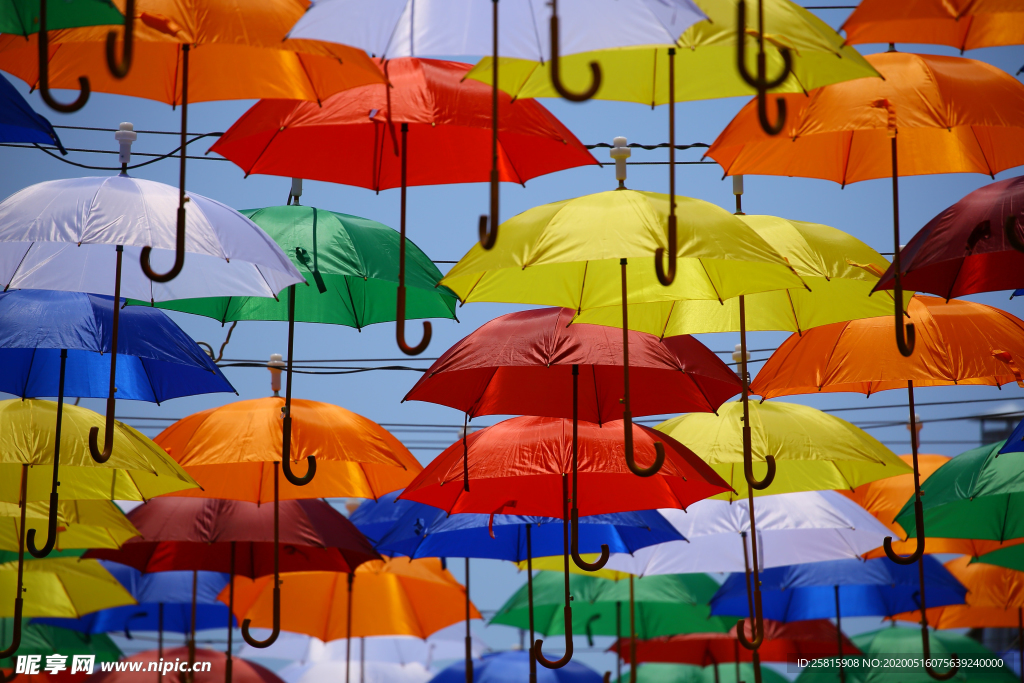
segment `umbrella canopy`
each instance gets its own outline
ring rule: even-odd
[[[113,562],[99,561],[131,595],[137,603],[90,612],[78,618],[45,618],[32,621],[79,632],[93,634],[118,632],[129,638],[137,631],[190,633],[192,629],[192,606],[193,584],[195,579],[196,630],[223,629],[229,622],[230,616],[227,607],[216,598],[228,582],[228,575],[205,571],[196,572],[194,577],[192,571],[164,571],[147,574],[133,568]]]
[[[19,656],[40,655],[44,658],[55,653],[68,656],[79,655],[92,655],[100,662],[118,661],[124,654],[107,635],[102,633],[90,634],[53,626],[37,621],[33,621],[22,626],[22,641],[18,650]],[[0,641],[8,643],[12,623],[11,619],[0,619]],[[0,669],[15,669],[16,661],[14,656],[5,660],[0,660]]]
[[[24,562],[24,617],[54,617],[77,618],[88,613],[107,608],[135,604],[135,600],[122,585],[98,561],[81,559],[77,557],[56,557]],[[16,587],[19,582],[19,561],[8,561],[0,565],[0,594],[8,596],[16,593]],[[13,613],[11,600],[1,600],[0,605],[0,617],[10,617]]]
[[[705,574],[681,574],[641,578],[634,582],[637,638],[645,639],[682,633],[725,632],[733,623],[729,620],[710,616],[709,600],[718,588],[717,582]],[[614,636],[629,633],[630,582],[609,580],[591,576],[573,574],[569,580],[572,596],[572,631],[578,634]],[[563,634],[565,626],[562,613],[563,601],[563,578],[554,572],[540,572],[533,580],[533,607],[536,631],[546,635]],[[529,610],[527,588],[525,584],[500,608],[489,623],[529,629]]]
[[[925,527],[929,533],[939,537],[979,539],[1002,542],[1011,539],[1024,538],[1024,522],[1017,506],[1024,504],[1024,472],[1020,466],[1022,454],[1013,453],[1000,456],[999,452],[1005,442],[999,442],[967,451],[953,458],[933,473],[921,487]],[[914,503],[913,499],[907,501],[894,520],[911,535],[916,533]]]
[[[240,501],[214,499],[163,497],[134,508],[128,515],[142,535],[115,551],[93,550],[87,556],[129,565],[143,572],[161,572],[173,570],[201,570],[232,573],[252,578],[273,573],[273,507]],[[281,571],[326,571],[349,572],[363,562],[381,558],[350,521],[321,499],[283,501],[279,510],[281,554]]]
[[[346,637],[346,618],[349,596],[352,595],[351,632],[352,637],[384,635],[410,635],[423,638],[464,618],[465,589],[441,565],[440,559],[393,559],[363,563],[351,575],[331,572],[299,572],[281,575],[281,630],[308,634],[325,641]],[[252,580],[235,577],[235,615],[251,621],[254,627],[271,627],[273,577],[268,576]],[[350,594],[345,587],[348,576],[353,576]],[[471,618],[481,618],[479,612],[471,605]],[[222,602],[227,602],[226,589],[221,596]]]
[[[295,321],[338,324],[359,329],[371,324],[395,320],[395,296],[397,285],[399,232],[370,219],[305,206],[291,205],[245,210],[239,212],[254,222],[274,240],[306,279],[306,287],[296,288]],[[455,296],[437,284],[442,275],[426,254],[409,242],[406,249],[407,318],[455,318]],[[288,321],[288,305],[286,300],[242,296],[177,300],[156,304],[160,308],[207,316],[223,323],[244,320]]]
[[[833,491],[816,491],[760,496],[754,498],[757,527],[758,567],[769,567],[837,559],[853,559],[879,546],[889,530],[856,504]],[[612,555],[607,567],[640,575],[649,575],[700,572],[741,572],[751,568],[753,556],[750,546],[750,517],[746,498],[732,501],[706,500],[695,503],[685,511],[665,509],[659,511],[685,539],[642,548],[631,553]]]
[[[183,647],[163,650],[162,657],[167,666],[179,660],[192,661],[210,666],[209,670],[198,671],[187,674],[194,683],[223,683],[226,679],[227,656],[223,652],[197,648],[194,652],[194,657],[190,659],[191,653],[189,648]],[[231,680],[235,683],[285,683],[282,679],[268,669],[254,662],[232,658]],[[133,683],[139,679],[139,673],[133,673],[127,670],[101,673],[93,679],[98,683]],[[145,671],[149,663],[159,661],[161,656],[156,650],[149,650],[125,658],[124,662],[139,662]]]
[[[774,248],[806,284],[789,289],[749,294],[744,297],[746,306],[743,325],[747,331],[780,330],[799,332],[832,322],[884,315],[891,311],[893,302],[891,293],[870,295],[880,275],[889,265],[888,261],[862,241],[840,230],[824,225],[761,215],[738,215],[739,219]],[[741,331],[739,298],[723,300],[690,300],[632,303],[628,306],[629,328],[666,337],[682,334]],[[621,326],[621,310],[617,307],[602,307],[583,311],[572,321]],[[730,71],[736,73],[735,64],[730,61]],[[727,23],[717,30],[726,30]]]
[[[358,680],[362,683],[428,683],[434,674],[421,662],[408,662],[352,661],[348,662],[331,660],[307,664],[292,664],[278,671],[281,677],[289,683],[317,683],[327,680],[343,680],[347,675],[352,680]]]
[[[838,491],[864,508],[901,538],[906,538],[906,532],[894,521],[897,515],[914,493],[914,485],[912,475],[908,473],[874,481],[852,489]],[[998,549],[1006,545],[1014,545],[1022,541],[1012,540],[1005,541],[964,538],[932,538],[929,534],[925,553],[947,553],[968,555],[975,558]],[[951,459],[947,455],[918,454],[919,469],[922,482]],[[895,553],[908,554],[914,551],[915,542],[911,540],[902,541],[896,540],[891,544]],[[864,554],[865,558],[883,557],[884,553],[880,547]],[[910,466],[912,456],[901,454],[900,459]]]
[[[377,535],[371,539],[375,548],[384,554],[414,557],[467,557],[522,561],[530,554],[534,556],[552,556],[562,552],[563,537],[562,520],[548,517],[508,515],[464,514],[452,515],[431,506],[406,500],[396,500],[399,492],[393,492],[376,501],[367,500],[351,515],[350,522]],[[581,517],[579,547],[581,553],[600,553],[601,544],[609,546],[612,552],[629,553],[652,544],[684,540],[658,511],[639,511]],[[531,526],[528,549],[526,535],[526,526]]]
[[[793,72],[772,92],[800,92],[841,81],[878,75],[854,48],[844,45],[842,36],[809,11],[787,0],[766,0],[763,5],[765,31],[773,36],[764,45],[769,74],[781,73],[783,66],[780,48],[790,47]],[[683,101],[752,95],[758,92],[742,79],[736,67],[736,32],[737,2],[733,0],[700,0],[699,6],[707,18],[676,34],[674,42],[677,47],[674,92],[676,101]],[[660,105],[669,101],[667,51],[650,45],[610,49],[596,49],[574,54],[563,53],[560,68],[563,80],[574,88],[588,82],[591,61],[600,65],[603,78],[594,98]],[[518,98],[559,97],[551,83],[550,59],[527,56],[517,59],[503,51],[499,63],[499,87]],[[469,76],[487,83],[491,82],[492,57],[484,57]],[[756,25],[758,8],[751,3],[747,8],[747,25]]]
[[[959,557],[945,563],[946,569],[968,589],[966,604],[927,608],[928,622],[937,629],[967,628],[1010,627],[1017,628],[1021,623],[1022,610],[1024,610],[1024,573],[972,560],[968,557]],[[921,618],[919,609],[892,616],[892,620],[919,623]]]
[[[274,462],[281,460],[282,428],[281,411],[285,398],[271,397],[237,402],[197,413],[177,421],[154,439],[183,467],[199,480],[204,489],[196,491],[196,497],[217,498],[263,503],[274,501]],[[294,398],[292,405],[291,461],[300,462],[312,454],[318,461],[317,477],[301,488],[285,480],[280,483],[280,499],[357,496],[373,498],[405,486],[421,468],[418,462],[393,435],[368,419],[334,405]]]
[[[934,297],[915,296],[910,302],[907,313],[919,331],[915,354],[905,358],[892,344],[894,321],[891,315],[819,327],[789,338],[769,358],[751,385],[751,391],[765,398],[807,393],[857,392],[869,395],[888,389],[906,389],[910,381],[914,387],[964,385],[1000,386],[1015,381],[1024,383],[1015,359],[1024,359],[1024,321],[997,308],[966,301],[944,301]]]
[[[836,617],[838,602],[841,617],[868,616],[890,616],[916,608],[918,601],[918,567],[897,564],[886,558],[869,560],[844,560],[795,565],[767,569],[760,573],[764,618],[785,622]],[[925,556],[921,559],[929,592],[929,605],[936,606],[964,603],[967,589],[933,557]],[[736,573],[729,576],[711,600],[711,613],[715,615],[747,615],[749,609],[745,574]]]
[[[183,46],[189,46],[188,101],[195,102],[266,97],[320,101],[345,88],[383,82],[383,76],[363,51],[346,46],[310,41],[284,40],[288,30],[311,4],[305,0],[270,0],[241,12],[232,0],[208,0],[183,5],[172,0],[136,0],[131,69],[122,79],[108,70],[105,43],[110,27],[73,28],[49,31],[49,85],[53,88],[79,88],[78,76],[88,74],[91,91],[141,97],[179,106],[182,102],[182,76]],[[27,40],[18,34],[0,37],[0,68],[37,87],[39,82],[38,47],[34,34]],[[93,23],[121,24],[125,20],[109,5],[107,10],[115,13],[116,20]],[[103,6],[107,3],[78,1],[70,4]],[[65,28],[52,25],[48,11],[48,28]]]
[[[852,488],[868,482],[912,471],[909,467],[887,448],[864,431],[845,421],[807,406],[772,401],[750,404],[753,468],[759,478],[767,471],[765,456],[773,456],[777,464],[777,474],[769,489],[753,491],[755,496],[800,491]],[[742,468],[742,405],[737,401],[720,406],[717,415],[696,413],[673,418],[656,426],[658,431],[680,441],[711,466],[735,490],[718,495],[718,499],[737,500],[746,496],[748,485]]]
[[[563,517],[563,481],[572,468],[573,421],[559,418],[516,417],[467,435],[466,439],[452,445],[431,462],[404,491],[399,498],[420,502],[452,513],[471,512],[488,514],[514,511],[519,514]],[[683,507],[727,489],[727,485],[698,457],[671,438],[639,425],[632,426],[638,462],[649,464],[655,460],[655,442],[665,444],[665,466],[652,477],[637,477],[629,471],[623,459],[624,442],[621,421],[599,424],[579,422],[578,467],[580,486],[587,494],[577,502],[581,516],[662,507]],[[468,464],[470,492],[462,486],[464,458]]]
[[[785,623],[764,619],[764,639],[757,651],[760,660],[770,662],[789,662],[792,657],[817,659],[838,654],[837,637],[843,638],[843,652],[847,654],[859,654],[857,648],[827,619],[813,620]],[[731,633],[702,633],[667,636],[636,642],[636,661],[687,664],[704,667],[715,664],[752,661],[753,652],[739,645],[734,629]],[[609,649],[624,657],[630,644],[628,639],[620,639]]]
[[[430,368],[404,398],[442,404],[464,412],[469,416],[521,414],[567,418],[573,417],[573,366],[580,368],[577,418],[599,423],[623,418],[622,332],[599,325],[571,325],[575,312],[571,309],[547,308],[506,314],[488,322],[446,351]],[[651,334],[630,332],[630,374],[634,416],[674,412],[712,411],[740,391],[738,377],[718,357],[692,336],[675,336],[661,339]]]
[[[489,653],[472,661],[472,682],[477,683],[518,683],[529,678],[529,653],[524,650]],[[538,683],[600,683],[603,677],[596,671],[578,662],[569,662],[565,667],[557,669],[540,668],[537,672],[536,679]],[[431,679],[429,683],[462,683],[467,680],[465,661],[459,660],[448,666]]]
[[[256,104],[229,129],[210,150],[230,159],[246,172],[306,178],[357,186],[378,191],[401,186],[401,156],[396,125],[406,126],[411,160],[407,167],[406,182],[410,186],[487,181],[490,176],[490,125],[491,89],[479,82],[463,79],[470,66],[464,63],[410,58],[401,58],[380,62],[392,87],[379,84],[356,88],[319,103],[265,99]],[[499,98],[499,180],[520,183],[551,172],[597,162],[575,136],[542,105],[532,100],[512,105],[509,97]],[[370,160],[370,164],[339,164],[334,145],[342,145],[352,157]],[[446,21],[455,15],[445,9]]]
[[[0,293],[0,361],[6,369],[0,381],[0,390],[22,397],[57,396],[61,391],[59,384],[62,349],[67,351],[64,396],[106,398],[108,391],[114,301],[112,297],[62,291],[22,290]],[[118,399],[143,400],[157,403],[182,396],[235,391],[211,358],[163,312],[139,308],[128,308],[120,311],[116,386]]]
[[[89,452],[88,435],[90,428],[103,428],[103,417],[82,407],[65,404],[61,440],[61,494],[64,500],[146,500],[156,496],[198,487],[197,483],[155,443],[129,426],[115,421],[114,448],[111,458],[102,464],[94,462]],[[0,402],[0,500],[13,503],[20,500],[20,474],[23,466],[30,466],[31,474],[28,478],[26,498],[30,501],[49,500],[54,449],[54,427],[57,415],[55,403],[36,399],[12,399]]]
[[[959,49],[961,53],[966,50],[995,46],[1024,44],[1024,9],[1015,3],[998,0],[913,0],[894,6],[881,0],[866,0],[859,4],[840,29],[846,32],[846,42],[850,45],[872,43],[905,43],[945,45]]]
[[[942,660],[955,654],[962,659],[969,657],[976,663],[969,668],[965,667],[952,679],[956,681],[997,681],[1003,683],[1012,683],[1017,680],[1012,671],[1001,663],[997,655],[966,635],[944,631],[929,632],[930,656]],[[920,661],[925,653],[918,629],[900,628],[885,628],[872,632],[864,633],[852,638],[855,645],[863,651],[866,660],[884,656]],[[875,667],[865,666],[845,666],[845,680],[851,683],[933,683],[934,679],[923,667]],[[834,663],[823,662],[824,666],[807,668],[795,679],[801,683],[831,683],[839,680],[839,667]]]
[[[1020,265],[1024,264],[1024,255],[1015,249],[1007,234],[1007,228],[1015,235],[1024,203],[1024,176],[994,182],[970,193],[938,214],[913,236],[901,253],[901,283],[908,289],[932,293],[947,299],[975,293],[1019,288],[1024,282],[1018,276]],[[891,265],[876,285],[878,289],[890,289],[895,285],[894,269]]]
[[[0,262],[0,283],[10,289],[44,289],[116,295],[117,246],[124,246],[125,260],[120,279],[120,294],[145,301],[225,295],[275,297],[279,290],[304,279],[281,250],[256,224],[220,202],[189,192],[186,216],[186,261],[181,277],[162,284],[149,279],[139,264],[142,247],[152,246],[154,263],[162,269],[172,259],[175,248],[178,189],[160,183],[121,175],[48,181],[20,190],[0,203],[0,242],[4,243],[4,257]]]
[[[728,668],[716,667],[700,667],[691,665],[662,663],[648,663],[638,667],[636,674],[635,683],[718,683],[720,675],[730,676],[734,668],[731,664]],[[738,681],[754,681],[758,675],[763,683],[784,683],[789,680],[772,669],[758,667],[756,675],[754,665],[743,663],[738,666],[736,673]],[[616,683],[634,683],[631,672],[622,675]]]
[[[991,175],[1024,163],[1024,86],[1006,72],[982,62],[957,57],[884,52],[865,57],[884,79],[860,79],[821,87],[807,93],[781,94],[789,110],[782,133],[774,138],[761,129],[756,102],[748,103],[715,140],[707,154],[722,166],[727,175],[753,174],[821,178],[844,184],[893,176],[892,135],[898,150],[900,176],[945,173],[975,172]]]
[[[64,500],[59,502],[57,513],[57,532],[55,546],[56,550],[90,548],[117,548],[130,539],[139,536],[139,532],[116,504],[107,500]],[[20,505],[9,502],[0,502],[0,549],[18,551],[21,536],[20,517]],[[27,503],[26,518],[26,529],[35,529],[40,534],[45,532],[49,517],[49,503],[42,501]]]
[[[50,122],[44,117],[35,112],[13,85],[4,77],[0,75],[0,142],[11,143],[22,143],[55,144],[62,153],[66,153],[58,136]],[[102,7],[101,3],[90,2],[98,7]],[[0,27],[0,33],[10,33]],[[63,6],[71,6],[73,3],[63,3]],[[1,23],[7,17],[0,17]],[[84,1],[73,4],[83,5]]]
[[[99,2],[95,0],[72,0],[49,5],[47,11],[47,28],[51,30],[88,26],[124,24],[124,17],[112,3]],[[0,15],[0,33],[26,36],[39,32],[39,14],[40,4],[39,0],[14,0],[8,3],[9,8]]]

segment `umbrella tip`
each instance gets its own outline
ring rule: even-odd
[[[120,176],[127,176],[127,167],[130,160],[131,150],[132,143],[137,139],[138,135],[134,130],[134,125],[130,122],[120,122],[118,131],[115,132],[115,139],[119,144],[119,161],[121,164],[121,169]]]
[[[302,178],[293,178],[291,180],[291,187],[287,203],[287,205],[292,205],[294,198],[294,205],[299,205],[299,200],[302,194]]]
[[[267,367],[271,374],[271,388],[275,397],[279,397],[279,393],[281,389],[281,377],[282,369],[285,365],[282,354],[271,354]]]
[[[616,178],[619,190],[626,189],[624,184],[627,177],[626,161],[631,155],[631,151],[627,145],[627,138],[623,136],[618,136],[613,139],[613,145],[610,151],[611,158],[615,160]]]

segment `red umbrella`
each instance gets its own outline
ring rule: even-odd
[[[490,321],[446,351],[404,398],[446,405],[464,412],[467,419],[481,415],[512,414],[579,419],[599,424],[623,418],[622,335],[618,329],[588,324],[570,325],[575,314],[571,309],[549,308],[510,313]],[[631,407],[634,415],[713,411],[741,390],[739,379],[716,355],[690,335],[665,338],[629,330],[631,383],[636,397]],[[596,564],[583,561],[578,552],[578,485],[573,467],[571,556],[579,567],[593,571],[605,566],[609,553],[605,545]],[[469,480],[464,471],[464,488],[469,489]]]
[[[900,252],[902,286],[907,289],[930,293],[949,299],[975,293],[1023,288],[1024,281],[1024,243],[1018,233],[1024,222],[1024,177],[1015,177],[989,184],[969,194],[940,213],[918,232]],[[894,285],[894,266],[890,266],[874,289],[892,289]]]
[[[416,477],[399,497],[431,505],[451,513],[513,514],[563,518],[565,592],[565,655],[554,663],[543,657],[540,639],[534,645],[534,657],[549,669],[564,666],[572,657],[572,620],[569,583],[569,492],[568,473],[575,470],[590,495],[575,503],[579,514],[590,515],[670,507],[684,509],[692,503],[730,489],[726,483],[701,459],[674,439],[647,427],[633,424],[634,457],[645,465],[664,457],[664,466],[651,477],[637,477],[627,467],[624,457],[624,428],[620,420],[603,424],[546,417],[515,417],[469,435],[440,454]],[[468,475],[473,479],[471,491],[459,485]]]
[[[379,61],[389,83],[350,89],[319,103],[263,99],[246,112],[210,150],[230,159],[246,172],[314,179],[377,190],[401,187],[401,236],[397,333],[400,348],[411,356],[422,352],[430,341],[430,322],[424,323],[424,339],[417,347],[409,347],[404,341],[404,253],[406,186],[491,181],[492,87],[473,80],[462,80],[472,65],[459,62],[412,58]],[[597,162],[580,141],[540,103],[530,99],[513,102],[508,94],[499,92],[498,180],[522,183],[536,176]]]
[[[365,561],[381,559],[364,535],[346,518],[324,501],[313,499],[279,501],[279,508],[241,501],[214,499],[168,497],[153,499],[131,511],[127,516],[143,535],[115,550],[93,549],[86,556],[125,564],[146,572],[182,570],[228,572],[231,576],[229,595],[229,614],[233,614],[234,576],[238,574],[251,578],[287,571],[327,571],[350,572]],[[232,628],[229,620],[225,680],[232,681]],[[275,537],[280,526],[280,556]],[[275,560],[279,556],[282,569],[275,569]],[[275,523],[275,514],[279,514],[281,525]],[[195,612],[193,608],[193,634]]]
[[[195,652],[195,665],[202,670],[187,674],[191,683],[222,683],[225,679],[226,672],[231,665],[229,658],[223,652],[200,649]],[[149,667],[162,660],[168,681],[179,679],[181,672],[175,670],[175,665],[186,664],[188,655],[186,648],[177,648],[164,651],[162,658],[156,650],[145,651],[125,658],[121,662],[140,662],[142,672],[150,672]],[[266,668],[250,661],[239,659],[233,675],[236,683],[285,683],[282,679]],[[148,680],[152,673],[145,676],[138,671],[117,671],[113,672],[98,673],[88,679],[97,683],[135,683],[141,680]],[[210,663],[210,668],[206,670],[206,663]]]

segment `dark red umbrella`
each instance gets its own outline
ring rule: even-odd
[[[900,252],[901,284],[905,289],[931,293],[949,299],[975,293],[1024,288],[1024,244],[1021,233],[1024,228],[1024,177],[1015,177],[989,184],[971,193],[939,214],[920,230]],[[894,289],[894,266],[890,266],[876,286],[875,290]]]
[[[193,683],[222,683],[232,662],[223,652],[199,649],[195,653],[195,663],[201,670],[188,674],[188,678],[181,676],[181,672],[174,669],[175,665],[187,664],[189,654],[186,648],[176,648],[164,651],[161,657],[156,650],[146,651],[124,658],[122,662],[141,662],[141,672],[150,672],[148,668],[151,664],[162,660],[166,667],[166,673],[160,678],[169,682],[179,680],[189,680]],[[243,659],[238,659],[233,674],[236,683],[284,683],[284,681],[271,671],[260,665]],[[97,683],[136,683],[141,680],[154,680],[153,674],[127,671],[96,673],[88,679]],[[210,667],[207,671],[205,663],[210,663]]]
[[[420,354],[430,341],[430,323],[424,323],[424,341],[412,348],[404,340],[404,251],[406,186],[492,181],[492,87],[473,80],[463,80],[472,65],[459,62],[412,58],[379,61],[389,83],[350,89],[320,103],[263,99],[246,112],[210,150],[230,159],[246,172],[321,180],[378,190],[401,187],[400,260],[397,333],[399,345],[406,354]],[[597,162],[578,139],[535,99],[512,101],[509,94],[498,92],[497,180],[520,183],[548,173]],[[492,246],[498,230],[493,224],[489,235],[481,224],[481,240]],[[492,200],[492,218],[496,218],[496,195]]]
[[[569,583],[569,473],[575,471],[588,495],[572,502],[582,516],[670,507],[684,509],[692,503],[728,490],[729,486],[704,461],[671,437],[646,427],[633,424],[635,459],[646,466],[663,457],[664,465],[651,477],[638,477],[626,466],[624,428],[620,420],[599,424],[560,418],[538,417],[516,417],[470,434],[441,453],[409,484],[399,498],[420,502],[454,513],[515,514],[563,518],[563,551],[565,582],[565,656],[552,663],[542,655],[540,639],[532,647],[537,661],[549,668],[563,667],[572,657],[572,620]],[[473,481],[469,491],[462,485],[467,474]]]

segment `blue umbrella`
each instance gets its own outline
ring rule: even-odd
[[[998,454],[1024,452],[1024,419],[1017,425],[1007,439],[1004,446],[999,450]]]
[[[27,547],[34,557],[45,557],[52,550],[56,537],[57,487],[62,406],[65,394],[80,397],[107,397],[109,391],[110,353],[114,306],[113,297],[59,291],[22,290],[0,293],[0,364],[5,369],[0,375],[0,391],[20,396],[58,396],[58,403],[52,488],[50,498],[48,538],[42,550],[35,547],[35,529],[27,532]],[[235,391],[215,363],[163,312],[156,308],[130,307],[121,311],[116,382],[118,398],[161,402],[168,399],[197,394]]]
[[[0,75],[0,142],[22,142],[48,144],[55,144],[63,155],[67,153],[53,127],[47,119],[35,112],[10,82]]]
[[[165,631],[177,633],[192,633],[193,571],[173,571],[144,574],[133,568],[113,562],[100,561],[126,588],[139,604],[106,609],[88,614],[78,619],[52,618],[36,618],[35,622],[87,633],[103,633],[123,631],[126,637],[131,638],[131,631],[158,631],[161,635]],[[195,630],[224,627],[235,622],[228,609],[217,597],[229,581],[228,575],[216,572],[200,571],[195,573],[195,599],[196,605]]]
[[[507,651],[485,655],[479,659],[473,660],[473,674],[471,679],[467,678],[465,661],[459,660],[443,670],[431,679],[430,683],[465,683],[470,680],[474,683],[520,683],[529,680],[529,662],[528,653],[524,651]],[[592,669],[576,661],[571,661],[560,669],[541,669],[536,677],[537,683],[601,683],[603,677]]]

